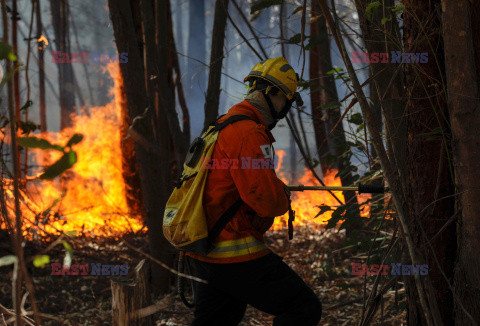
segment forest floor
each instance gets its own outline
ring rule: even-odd
[[[288,241],[287,230],[269,231],[266,235],[266,244],[276,253],[312,287],[324,306],[320,325],[358,325],[362,315],[364,280],[364,276],[351,276],[351,262],[361,262],[362,254],[354,254],[345,247],[343,232],[318,230],[308,227],[296,227],[294,240]],[[50,263],[43,268],[35,268],[30,261],[28,265],[35,284],[36,296],[41,311],[55,319],[46,320],[46,325],[111,325],[111,297],[110,276],[51,275],[52,269]],[[142,259],[139,254],[123,245],[120,240],[110,239],[80,239],[70,242],[74,250],[73,264],[86,264],[97,263],[113,265],[128,264],[131,269]],[[405,291],[401,288],[386,292],[372,321],[372,325],[405,325]],[[153,316],[157,325],[189,325],[193,317],[192,311],[184,306],[176,293],[176,289],[172,285],[172,292],[153,302],[165,308]],[[12,308],[11,287],[12,267],[0,267],[0,304]],[[249,306],[241,325],[271,325],[274,318]],[[61,244],[50,251],[51,263],[61,263],[66,252]],[[127,240],[133,245],[147,252],[146,236],[140,236]],[[26,243],[25,256],[30,257],[29,253],[39,251],[39,244]],[[367,297],[375,276],[367,276]],[[0,240],[0,257],[10,253],[1,247],[7,242]]]

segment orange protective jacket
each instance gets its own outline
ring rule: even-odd
[[[219,235],[214,242],[214,250],[205,256],[191,253],[187,253],[190,257],[207,262],[218,263],[233,263],[246,261],[262,257],[271,251],[264,245],[263,234],[252,225],[252,218],[257,217],[274,217],[283,215],[289,208],[289,199],[285,192],[283,183],[276,175],[272,165],[267,168],[267,164],[262,165],[257,162],[273,161],[274,152],[271,145],[275,140],[264,124],[262,115],[246,100],[231,108],[226,115],[218,121],[221,122],[233,115],[246,115],[254,120],[242,120],[226,126],[220,133],[214,148],[207,178],[203,202],[204,209],[207,217],[207,224],[210,231],[223,213],[237,201],[240,196],[244,203]],[[228,166],[218,164],[225,161]]]

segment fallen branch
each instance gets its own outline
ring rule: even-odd
[[[10,309],[9,309],[4,306],[0,304],[0,312],[1,314],[5,314],[9,316],[10,316],[14,317],[6,321],[3,318],[3,320],[5,324],[6,325],[16,319],[16,315],[14,311]],[[22,315],[20,315],[22,321],[26,323],[28,325],[34,326],[36,325],[34,321],[30,318]]]
[[[164,263],[161,262],[155,258],[148,254],[144,252],[125,241],[122,242],[126,244],[126,246],[135,251],[148,258],[154,262],[158,264],[169,271],[175,274],[183,277],[189,279],[195,280],[195,281],[207,284],[209,282],[200,278],[182,273],[179,272],[173,269]],[[121,241],[120,246],[122,243]]]

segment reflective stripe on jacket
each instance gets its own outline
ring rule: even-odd
[[[221,162],[223,160],[228,162],[237,161],[237,166],[231,165],[227,168],[214,164],[210,167],[205,188],[203,203],[207,218],[207,223],[210,230],[223,213],[241,197],[244,203],[214,242],[214,250],[206,256],[188,253],[192,258],[213,263],[232,263],[246,261],[262,257],[271,251],[263,243],[263,233],[253,227],[251,223],[253,216],[272,217],[283,215],[288,209],[289,202],[284,190],[284,184],[278,179],[272,166],[252,163],[264,162],[269,159],[273,161],[273,149],[271,145],[275,140],[269,130],[265,127],[262,116],[250,103],[244,101],[231,108],[227,114],[220,119],[220,123],[232,115],[246,115],[255,120],[243,120],[227,126],[219,134],[212,156],[212,161]]]

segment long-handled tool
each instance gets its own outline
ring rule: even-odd
[[[293,185],[288,185],[287,188],[291,191],[329,191],[327,190],[334,191],[357,191],[360,193],[384,193],[389,191],[388,187],[373,185],[360,184],[357,186],[344,187],[340,186],[315,186]]]
[[[293,185],[287,185],[288,191],[357,191],[360,193],[384,193],[389,191],[388,187],[373,185],[360,184],[357,186],[344,187],[340,186],[315,186]],[[289,209],[288,230],[289,236],[289,240],[293,239],[293,223],[295,220],[295,211],[293,211],[290,204]]]

